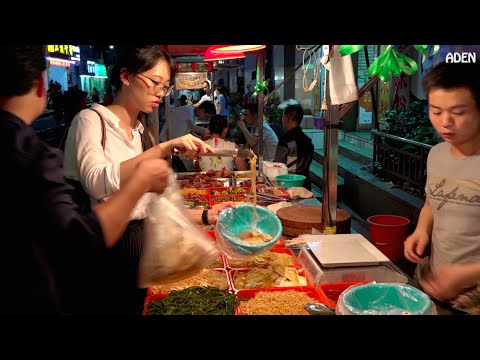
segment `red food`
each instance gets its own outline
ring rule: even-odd
[[[331,288],[333,289],[326,289],[325,293],[329,299],[330,300],[334,302],[337,302],[340,295],[343,291],[344,290],[335,289]]]

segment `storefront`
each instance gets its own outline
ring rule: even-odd
[[[46,57],[47,61],[47,72],[48,80],[46,86],[47,90],[51,82],[55,83],[56,82],[60,84],[62,92],[67,90],[69,86],[78,85],[79,79],[79,73],[80,53],[79,46],[73,45],[47,45],[47,53]]]
[[[100,99],[102,99],[105,94],[105,90],[108,84],[108,79],[106,67],[104,64],[97,63],[88,59],[86,62],[86,71],[84,70],[80,76],[80,89],[90,94],[94,86],[100,94]]]

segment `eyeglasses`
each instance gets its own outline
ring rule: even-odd
[[[138,74],[141,75],[153,82],[154,90],[156,95],[159,94],[163,94],[163,96],[169,96],[173,88],[173,85],[169,86],[165,86],[164,84],[153,79],[141,73]]]

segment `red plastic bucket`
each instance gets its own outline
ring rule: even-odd
[[[393,215],[376,215],[366,218],[369,225],[370,239],[373,244],[392,261],[397,261],[403,258],[404,249],[403,245],[407,236],[410,220],[405,217]]]

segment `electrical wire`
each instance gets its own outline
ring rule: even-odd
[[[296,45],[296,49],[303,52],[302,60],[303,72],[303,88],[305,92],[309,92],[313,89],[317,82],[316,76],[318,75],[319,65],[317,65],[317,58],[316,51],[313,49],[317,46],[315,45],[307,48],[300,45]],[[311,63],[313,57],[315,59],[313,71],[313,79],[312,83],[308,84],[307,79],[307,73]],[[308,51],[308,59],[305,67],[305,59]]]

